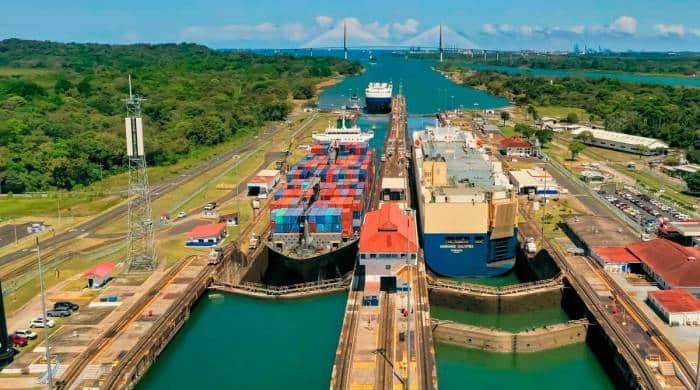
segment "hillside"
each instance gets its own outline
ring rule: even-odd
[[[223,53],[195,44],[125,45],[70,44],[11,39],[0,41],[0,182],[3,192],[21,192],[80,188],[105,176],[123,171],[125,167],[123,132],[124,100],[128,93],[127,75],[131,73],[136,93],[146,98],[143,108],[148,165],[168,165],[189,154],[206,152],[207,147],[218,144],[240,133],[257,131],[265,122],[284,119],[290,110],[289,97],[310,98],[315,84],[332,75],[358,73],[361,65],[334,58],[270,56],[261,56],[250,53]]]

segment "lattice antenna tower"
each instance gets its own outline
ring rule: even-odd
[[[129,96],[126,100],[127,117],[125,119],[126,151],[128,162],[129,185],[128,190],[129,201],[128,206],[128,237],[127,259],[128,272],[146,272],[154,270],[157,264],[154,242],[153,227],[153,221],[151,211],[150,188],[147,175],[143,133],[143,124],[141,110],[141,104],[144,99],[137,95],[133,94],[130,74],[129,77]]]

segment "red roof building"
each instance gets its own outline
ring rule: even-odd
[[[409,259],[412,264],[416,263],[418,247],[418,243],[415,214],[411,212],[405,212],[393,203],[383,203],[379,209],[366,213],[359,241],[359,247],[360,265],[366,265],[366,274],[393,275],[400,265],[406,264]]]
[[[535,149],[533,144],[525,138],[515,136],[513,137],[505,138],[499,142],[499,148],[503,154],[510,156],[512,155],[527,156],[533,155],[535,153]]]
[[[630,264],[639,264],[640,260],[625,247],[592,247],[590,251],[592,257],[607,270],[614,273],[625,272],[630,272]]]
[[[208,247],[216,245],[227,236],[226,223],[216,223],[214,224],[209,224],[199,225],[192,229],[188,234],[188,240],[185,246],[194,247]]]
[[[661,290],[648,292],[648,300],[651,305],[661,316],[665,321],[671,325],[697,325],[700,320],[700,300],[690,293],[684,290]]]
[[[116,268],[116,264],[113,262],[105,262],[92,267],[82,275],[88,279],[88,288],[100,288],[107,282],[111,279],[111,275],[115,268]]]
[[[627,245],[627,249],[642,262],[645,271],[657,281],[663,289],[685,289],[694,293],[700,292],[700,249],[692,247],[686,247],[672,241],[664,239],[655,239],[650,241],[634,243]]]

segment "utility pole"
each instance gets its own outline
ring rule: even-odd
[[[52,376],[50,354],[50,349],[48,328],[46,312],[45,291],[43,269],[40,254],[39,240],[36,236],[36,248],[40,282],[41,301],[42,313],[42,317],[45,341],[44,340],[45,348],[45,357],[47,369],[47,381],[49,390],[53,389]]]
[[[440,61],[442,64],[443,60],[443,43],[442,28],[442,24],[440,24],[439,27],[439,47]]]

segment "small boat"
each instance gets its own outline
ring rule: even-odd
[[[377,63],[377,59],[375,55],[370,52],[369,59],[369,63],[371,64],[375,64]]]

